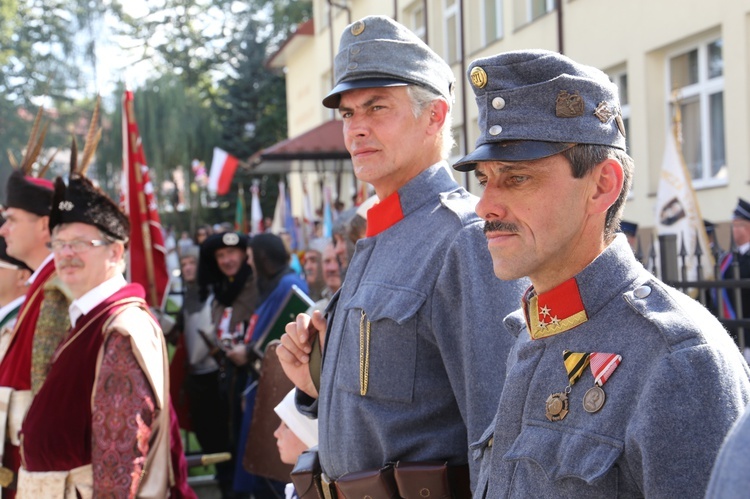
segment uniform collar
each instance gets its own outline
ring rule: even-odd
[[[587,321],[588,317],[582,301],[577,282],[575,278],[571,278],[550,291],[537,295],[531,287],[527,292],[523,302],[525,306],[526,318],[530,335],[534,339],[544,338],[567,331]]]
[[[435,201],[437,193],[454,188],[456,183],[448,168],[447,162],[441,161],[423,171],[398,190],[372,207],[367,213],[367,229],[366,236],[371,237],[375,236],[395,225],[404,218],[428,202]]]
[[[625,235],[619,234],[607,248],[580,273],[551,290],[537,295],[532,286],[526,293],[522,303],[527,328],[532,339],[544,338],[568,331],[584,323],[618,295],[623,293],[638,276],[642,266],[636,262]],[[512,331],[512,321],[507,324]]]

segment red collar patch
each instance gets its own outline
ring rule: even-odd
[[[532,296],[524,302],[527,322],[532,339],[537,339],[555,335],[569,330],[587,321],[588,319],[575,278],[571,278],[548,292]]]
[[[404,218],[398,191],[392,194],[378,203],[368,210],[367,215],[367,224],[366,237],[372,237],[386,230],[400,221]]]

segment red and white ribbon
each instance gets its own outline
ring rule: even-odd
[[[597,385],[602,386],[605,384],[611,375],[619,365],[622,359],[622,356],[615,354],[607,353],[593,352],[590,356],[590,366]]]

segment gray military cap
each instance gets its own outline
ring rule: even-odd
[[[477,141],[475,150],[453,165],[458,171],[472,171],[478,161],[517,161],[538,159],[554,155],[578,144],[593,144],[609,146],[625,150],[625,132],[622,120],[617,88],[602,71],[576,62],[558,53],[542,50],[526,50],[505,53],[475,60],[470,66],[467,73],[476,97],[479,113],[478,121],[481,135]]]
[[[339,51],[334,60],[334,73],[336,85],[323,100],[323,106],[336,109],[339,105],[341,93],[353,89],[412,85],[419,85],[429,89],[444,97],[448,103],[452,103],[455,83],[455,78],[449,65],[409,29],[386,16],[369,16],[353,23],[344,30],[340,40]]]

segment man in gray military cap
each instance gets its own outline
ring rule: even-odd
[[[503,280],[529,276],[533,285],[523,297],[522,309],[504,318],[506,328],[519,339],[510,357],[494,424],[471,446],[481,465],[477,497],[702,497],[721,441],[750,398],[749,370],[723,327],[700,304],[654,278],[636,261],[624,235],[616,233],[634,168],[627,153],[616,88],[602,72],[548,51],[519,51],[473,61],[468,71],[479,109],[480,136],[475,150],[454,165],[460,171],[474,170],[484,190],[476,211],[485,221],[485,232],[496,275]]]
[[[491,259],[483,243],[482,223],[473,211],[477,200],[455,182],[446,161],[453,143],[450,126],[454,76],[449,66],[411,31],[387,17],[373,16],[357,21],[345,29],[334,65],[336,85],[323,102],[325,106],[338,109],[344,122],[344,136],[357,178],[372,184],[381,201],[368,211],[366,237],[358,241],[342,287],[327,308],[327,322],[318,311],[312,317],[313,328],[325,334],[323,367],[317,387],[308,364],[311,349],[310,316],[302,315],[288,327],[278,351],[287,373],[299,388],[297,402],[307,414],[319,417],[319,452],[325,490],[337,489],[344,498],[362,491],[373,497],[409,497],[412,488],[435,497],[468,496],[469,441],[479,437],[494,413],[498,388],[504,379],[504,362],[513,340],[499,327],[498,319],[516,307],[526,283],[497,281],[490,273]],[[409,473],[408,463],[422,463],[418,472]]]

